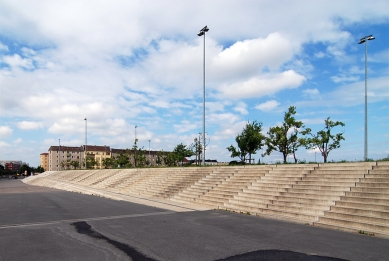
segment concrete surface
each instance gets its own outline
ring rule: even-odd
[[[18,180],[0,180],[0,261],[14,260],[174,260],[180,261],[189,260],[207,261],[212,260],[363,260],[389,260],[389,241],[385,239],[268,219],[218,210],[180,212],[123,201],[117,201],[99,197],[27,185]]]

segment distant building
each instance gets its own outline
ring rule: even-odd
[[[106,158],[111,158],[111,151],[109,146],[105,146],[87,145],[86,147],[87,153],[87,157],[94,157],[95,160],[97,164],[95,167],[95,168],[102,169],[103,167],[103,160]],[[84,151],[85,151],[85,146],[82,146]]]
[[[20,170],[20,169],[23,164],[23,162],[19,160],[0,160],[0,165],[5,166],[3,167],[7,170],[16,171]]]
[[[84,156],[84,151],[82,146],[78,147],[62,146],[51,146],[49,149],[48,156],[48,160],[49,164],[48,169],[50,171],[56,171],[68,169],[70,169],[73,167],[69,164],[73,161],[74,161],[78,162],[78,166],[82,168]]]
[[[40,156],[40,166],[43,167],[44,170],[47,171],[49,170],[49,153],[41,153]]]

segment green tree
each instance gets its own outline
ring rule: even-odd
[[[335,134],[331,134],[332,129],[338,126],[344,127],[346,125],[342,122],[338,121],[334,122],[328,117],[325,121],[325,127],[321,130],[316,133],[318,134],[312,134],[311,129],[307,128],[303,133],[306,135],[312,136],[305,139],[304,144],[307,149],[319,149],[324,159],[324,163],[326,163],[328,156],[331,151],[335,149],[340,148],[340,144],[341,140],[346,140],[343,136],[344,131],[340,133]]]
[[[130,160],[129,162],[129,155],[128,157],[127,153],[120,152],[118,156],[116,158],[116,162],[119,167],[120,168],[124,167],[129,164]]]
[[[20,173],[23,175],[25,175],[26,170],[27,172],[28,177],[31,173],[31,169],[27,164],[23,164],[20,169]]]
[[[271,127],[268,132],[268,136],[266,139],[266,143],[267,149],[264,155],[270,155],[272,151],[277,151],[283,153],[283,160],[285,164],[287,161],[287,157],[290,153],[294,155],[295,163],[297,163],[296,152],[299,147],[303,145],[302,140],[298,137],[299,129],[304,127],[302,122],[295,119],[294,116],[296,113],[296,109],[294,106],[290,106],[288,110],[284,116],[284,121],[281,126]]]
[[[173,153],[177,154],[176,155],[176,159],[179,161],[181,161],[181,165],[183,165],[183,161],[186,157],[190,157],[194,154],[190,147],[186,146],[188,145],[184,145],[181,143],[174,148]]]
[[[36,168],[36,171],[39,173],[43,173],[45,171],[43,167],[40,165]]]
[[[112,168],[114,167],[115,163],[115,159],[113,158],[104,158],[102,161],[102,165],[103,165],[105,169]]]
[[[202,146],[200,137],[194,139],[194,143],[192,143],[190,147],[192,151],[196,158],[196,165],[199,165],[200,163],[202,150],[203,146]]]
[[[143,167],[146,163],[146,151],[142,148],[138,148],[137,144],[138,140],[139,139],[136,139],[132,148],[131,151],[134,162],[134,166],[137,167]]]
[[[157,155],[156,164],[158,165],[162,165],[164,162],[163,158],[165,153],[164,154],[163,150],[159,151],[158,150]]]
[[[98,164],[94,157],[94,156],[89,155],[88,157],[87,155],[86,162],[87,168],[93,168]]]
[[[241,133],[236,136],[235,140],[237,144],[238,148],[236,148],[231,144],[227,149],[231,154],[231,158],[239,157],[242,162],[245,163],[248,155],[249,162],[251,163],[251,158],[252,154],[256,154],[257,150],[261,149],[264,144],[265,136],[261,133],[262,129],[262,122],[253,121],[252,123],[248,122]]]
[[[74,169],[77,169],[79,166],[79,161],[71,161],[70,164]]]
[[[164,161],[167,166],[173,166],[177,165],[178,157],[176,153],[172,152],[165,154],[163,158]]]

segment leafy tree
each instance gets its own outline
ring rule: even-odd
[[[190,147],[187,147],[187,145],[184,145],[181,143],[174,148],[173,153],[177,154],[176,155],[176,159],[179,161],[181,161],[181,165],[183,165],[183,162],[184,158],[189,157],[190,157],[194,154]]]
[[[312,134],[311,129],[307,128],[303,133],[307,135],[312,136],[305,139],[304,144],[307,149],[319,149],[324,159],[324,163],[328,162],[327,161],[328,155],[331,151],[335,149],[340,148],[340,141],[345,139],[343,136],[344,131],[340,133],[335,134],[331,134],[332,129],[335,127],[340,126],[344,127],[346,125],[342,122],[338,121],[334,122],[328,117],[325,121],[325,127],[321,130],[316,133],[318,134]]]
[[[92,156],[87,156],[86,161],[87,168],[93,168],[98,164],[94,157]]]
[[[119,166],[119,168],[121,168],[129,164],[130,163],[129,159],[129,155],[128,157],[127,153],[120,152],[118,156],[116,158],[116,162]]]
[[[70,163],[70,167],[71,166],[75,169],[77,169],[79,166],[79,161],[71,161]]]
[[[41,173],[43,173],[45,171],[43,167],[40,165],[36,168],[36,172]]]
[[[162,165],[164,161],[163,158],[163,157],[165,153],[164,154],[163,150],[159,151],[158,150],[157,155],[156,164],[158,165]]]
[[[137,167],[143,167],[146,163],[146,151],[142,149],[144,148],[138,148],[137,144],[138,140],[139,139],[136,139],[132,148],[131,151],[134,162],[134,166]]]
[[[27,164],[23,164],[20,169],[20,173],[23,175],[25,175],[25,171],[27,171],[27,173],[28,177],[31,173],[31,169]]]
[[[164,155],[163,159],[166,165],[170,166],[174,166],[177,165],[178,157],[176,153],[172,152],[170,153],[166,153],[168,154]]]
[[[193,142],[190,147],[192,151],[196,158],[196,165],[199,165],[201,158],[201,154],[203,149],[202,149],[203,147],[201,143],[201,139],[199,138],[195,138],[194,140],[194,144]]]
[[[268,132],[268,136],[266,139],[266,143],[267,149],[264,155],[270,155],[272,151],[277,151],[282,153],[284,162],[285,164],[287,161],[287,157],[290,153],[294,155],[295,163],[297,163],[296,155],[295,154],[298,148],[303,145],[302,140],[298,136],[299,132],[299,128],[303,128],[303,123],[300,121],[296,121],[293,115],[297,114],[296,113],[296,109],[294,106],[290,106],[288,110],[284,116],[284,121],[281,126],[271,127]]]
[[[105,169],[112,168],[114,167],[115,163],[115,159],[113,158],[104,158],[102,161],[102,165],[103,165]]]
[[[247,155],[251,164],[251,158],[252,154],[256,154],[257,150],[261,149],[264,144],[265,136],[261,133],[262,129],[262,123],[260,122],[254,121],[251,123],[248,122],[242,132],[236,136],[235,140],[237,144],[238,148],[235,148],[232,144],[226,149],[231,152],[231,156],[232,158],[236,157],[240,157],[241,162],[245,163]]]

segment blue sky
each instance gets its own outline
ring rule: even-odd
[[[226,147],[235,143],[234,139],[248,121],[256,120],[263,123],[264,134],[271,127],[281,123],[285,112],[292,105],[297,107],[296,118],[315,131],[322,129],[326,117],[343,122],[347,125],[334,131],[343,132],[346,140],[341,143],[341,148],[330,153],[329,160],[363,160],[364,137],[364,46],[357,44],[360,38],[372,34],[377,38],[368,42],[368,102],[369,158],[377,159],[389,156],[389,12],[389,1],[383,1],[211,1],[38,1],[2,0],[0,4],[0,159],[22,160],[33,166],[39,165],[39,154],[46,151],[60,139],[61,145],[78,146],[84,144],[84,118],[88,117],[88,144],[125,148],[132,147],[136,130],[140,145],[148,150],[150,140],[152,150],[171,150],[179,143],[190,144],[202,129],[203,59],[203,38],[196,35],[206,24],[210,29],[206,36],[206,131],[210,140],[205,158],[226,161],[232,160]],[[313,161],[316,153],[300,148],[296,156],[302,160]],[[263,158],[265,162],[282,160],[281,153],[275,152]],[[317,153],[317,160],[322,162],[322,157]]]

